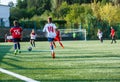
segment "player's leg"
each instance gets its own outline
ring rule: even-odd
[[[30,39],[30,43],[32,47],[33,46],[32,39]]]
[[[64,47],[61,41],[59,41],[60,46],[63,48],[64,48]]]
[[[52,58],[55,58],[55,55],[53,43],[54,38],[48,38],[49,43],[50,41],[50,46]]]
[[[32,39],[33,47],[35,47],[35,41],[33,40]]]
[[[114,43],[116,43],[116,39],[115,36],[113,37]]]
[[[21,47],[20,42],[17,43],[18,47],[18,53],[21,53],[20,48],[21,50]]]
[[[56,49],[56,47],[55,40],[54,42],[53,40],[53,44]]]
[[[21,38],[18,38],[17,41],[18,53],[21,53],[20,48],[21,50],[20,39]]]
[[[55,58],[55,54],[54,49],[53,42],[50,42],[51,52],[52,58]]]
[[[100,40],[102,44],[103,42],[103,38],[101,36]]]
[[[16,56],[17,52],[17,42],[16,38],[13,38],[14,46],[14,53]]]
[[[113,43],[114,39],[113,35],[112,38],[111,45]]]
[[[64,48],[64,47],[61,41],[60,42],[60,38],[61,37],[57,38],[57,40],[62,48]]]

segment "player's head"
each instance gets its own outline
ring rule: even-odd
[[[14,26],[18,26],[18,21],[16,20],[13,21]]]
[[[98,33],[99,32],[102,30],[98,29]]]
[[[48,23],[51,23],[52,22],[52,18],[50,17],[48,17]]]
[[[112,25],[111,28],[112,29],[113,29]]]
[[[33,28],[32,31],[33,32],[35,32]]]

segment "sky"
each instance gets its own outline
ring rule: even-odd
[[[17,0],[0,0],[0,4],[7,5],[9,5],[7,4],[11,1],[13,1],[13,3],[16,3]]]

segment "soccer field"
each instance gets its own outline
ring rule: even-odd
[[[55,49],[56,54],[56,58],[54,59],[53,60],[50,53],[49,44],[47,41],[43,42],[36,42],[36,47],[30,52],[27,51],[27,49],[30,45],[29,42],[22,42],[21,45],[21,49],[22,53],[15,56],[13,53],[13,43],[0,43],[0,68],[4,69],[11,72],[27,77],[37,81],[44,82],[77,82],[83,82],[81,81],[88,82],[120,82],[120,45],[118,40],[116,44],[111,44],[110,42],[112,41],[108,40],[106,41],[103,42],[105,43],[101,43],[98,41],[63,41],[64,49],[62,49],[58,43],[57,41],[56,43],[57,47]],[[12,75],[9,75],[3,72],[0,72],[0,82],[22,82],[26,81],[21,79],[22,78],[17,78]]]

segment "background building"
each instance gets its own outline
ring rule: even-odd
[[[0,3],[0,26],[2,26],[9,27],[10,25],[9,21],[10,11],[10,7],[6,5],[1,5]]]

